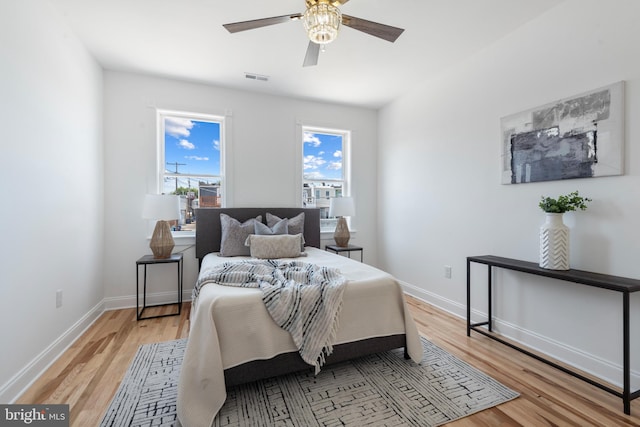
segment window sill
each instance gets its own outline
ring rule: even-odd
[[[334,232],[334,230],[321,230],[321,239],[328,239],[333,238]],[[355,236],[357,234],[357,230],[349,230],[351,236]]]
[[[171,232],[176,246],[183,246],[194,245],[196,241],[195,238],[195,232]],[[334,234],[334,230],[321,230],[321,240],[332,239]],[[357,234],[357,230],[349,230],[352,237]],[[147,236],[147,241],[151,241],[151,236]]]
[[[173,235],[174,241],[176,246],[183,246],[194,245],[196,241],[195,236],[195,232],[181,232],[175,233],[174,231]]]
[[[187,246],[195,244],[195,232],[171,232],[174,240],[175,246]],[[152,236],[147,236],[147,241],[150,241]]]

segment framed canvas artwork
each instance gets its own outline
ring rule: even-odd
[[[614,84],[505,117],[501,119],[502,143],[502,157],[501,168],[503,184],[510,184],[616,175],[621,175],[623,171],[624,137],[624,82],[619,82]]]

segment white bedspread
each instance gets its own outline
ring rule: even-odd
[[[226,398],[223,370],[253,360],[268,359],[282,353],[296,351],[296,347],[289,333],[277,326],[270,317],[262,301],[261,290],[208,284],[202,288],[196,305],[192,307],[190,333],[179,380],[177,409],[179,419],[183,427],[197,427],[210,426]],[[406,306],[400,285],[391,275],[368,265],[314,248],[306,248],[308,256],[301,261],[338,268],[348,281],[343,297],[343,303],[335,344],[344,343],[369,338],[405,333],[407,338],[407,352],[416,363],[422,359],[422,347],[416,326]],[[202,266],[226,262],[230,260],[211,253],[204,258]],[[249,259],[244,257],[236,257],[232,260]]]

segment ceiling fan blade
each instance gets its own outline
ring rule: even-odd
[[[260,19],[226,24],[222,25],[231,33],[234,33],[263,27],[287,22],[301,18],[303,14],[297,13],[298,14],[293,14],[274,17]]]
[[[320,45],[310,41],[308,46],[303,64],[303,67],[313,66],[317,65],[320,51]]]
[[[404,29],[378,23],[360,18],[358,18],[342,14],[342,24],[349,27],[383,39],[394,43],[398,37],[403,33]]]

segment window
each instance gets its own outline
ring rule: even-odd
[[[158,158],[159,182],[159,193],[179,195],[181,200],[181,219],[172,225],[173,231],[195,231],[197,220],[195,210],[199,207],[219,207],[224,206],[223,198],[225,185],[223,156],[224,144],[223,137],[224,117],[179,112],[158,111],[159,133],[159,154]]]
[[[302,127],[303,142],[303,178],[302,187],[303,207],[320,208],[321,224],[321,231],[334,231],[337,219],[328,217],[330,198],[349,195],[349,153],[350,131],[334,130],[310,127]]]

